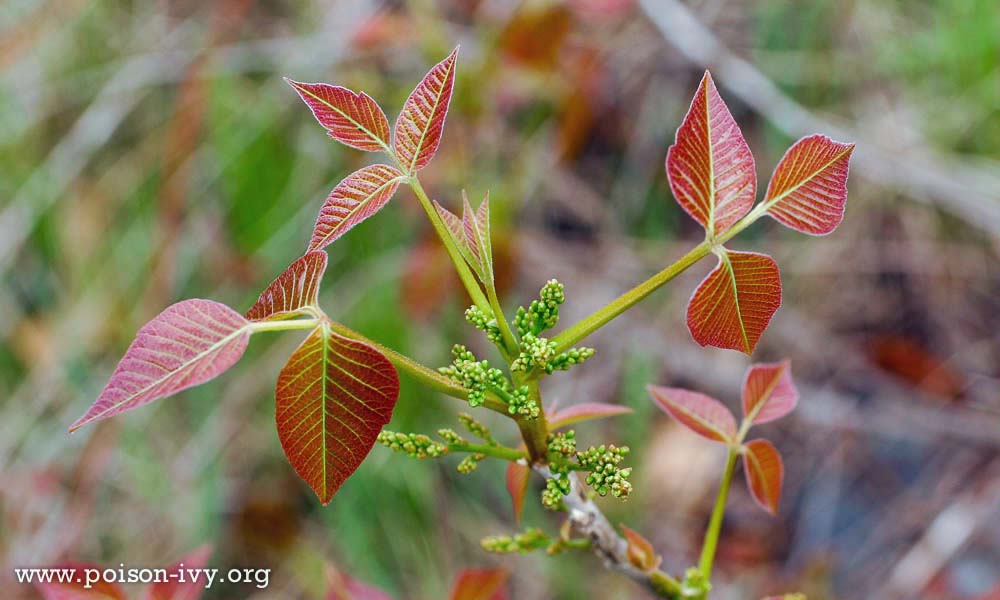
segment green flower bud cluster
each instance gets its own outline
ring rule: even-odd
[[[462,474],[469,474],[473,472],[478,468],[479,462],[485,458],[485,455],[476,453],[466,456],[457,466],[457,471]]]
[[[460,436],[453,430],[449,428],[438,429],[438,434],[448,445],[457,444],[467,444],[466,440]]]
[[[592,447],[583,452],[578,452],[577,459],[583,469],[589,471],[586,481],[600,496],[606,496],[609,492],[619,498],[626,498],[632,490],[632,486],[628,479],[632,472],[631,468],[621,469],[617,466],[629,452],[628,446],[618,447],[611,445],[602,445],[598,447]]]
[[[460,413],[457,418],[467,430],[473,435],[491,445],[497,445],[489,429],[483,424],[467,413]]]
[[[546,371],[550,362],[555,356],[556,342],[543,337],[539,337],[529,332],[521,336],[520,351],[518,356],[511,364],[511,370],[527,372],[536,367]]]
[[[541,492],[541,502],[544,508],[556,511],[564,509],[562,498],[570,493],[571,489],[571,484],[567,474],[560,474],[547,480],[545,489]]]
[[[534,300],[527,309],[519,307],[515,316],[513,324],[519,336],[523,338],[529,334],[536,336],[543,331],[550,329],[559,321],[559,306],[565,302],[564,286],[555,279],[549,281],[540,289],[539,300]]]
[[[495,318],[489,317],[480,309],[476,306],[472,306],[465,311],[466,320],[475,327],[485,333],[488,340],[494,343],[500,343],[502,339],[502,334]]]
[[[403,452],[414,458],[423,459],[440,457],[448,452],[448,447],[422,434],[393,432],[388,430],[382,430],[377,437],[378,442],[396,452]]]
[[[509,387],[508,383],[499,369],[489,367],[488,360],[477,361],[474,355],[464,345],[454,345],[452,351],[454,358],[452,365],[440,368],[439,372],[448,377],[453,381],[468,389],[468,400],[471,407],[481,406],[485,400],[485,391],[491,389]]]
[[[574,429],[569,431],[552,433],[548,436],[548,450],[550,454],[557,454],[567,459],[575,458],[577,452],[577,448]],[[569,469],[565,469],[558,472],[565,472]],[[554,464],[551,468],[558,468]]]
[[[541,410],[538,404],[530,395],[528,386],[522,386],[509,393],[508,412],[512,415],[520,415],[532,419],[537,418],[540,414]]]
[[[481,546],[485,551],[502,554],[518,552],[527,553],[550,545],[550,538],[539,528],[530,528],[512,537],[503,535],[486,537],[481,540]]]
[[[569,370],[571,367],[581,363],[593,356],[595,352],[594,348],[584,347],[574,348],[560,354],[549,361],[545,368],[546,372],[549,374],[556,370]]]

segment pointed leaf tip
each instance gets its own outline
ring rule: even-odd
[[[250,334],[250,323],[241,315],[223,304],[209,300],[191,299],[170,306],[139,329],[134,340],[117,366],[110,380],[87,412],[69,428],[72,432],[89,423],[114,416],[213,379],[236,363],[245,351]]]
[[[554,430],[584,421],[604,418],[633,413],[633,409],[626,406],[596,402],[573,405],[560,410],[554,410],[547,418],[550,430]]]
[[[756,192],[756,174],[753,155],[737,124],[719,93],[710,74],[707,70],[692,100],[689,110],[677,132],[675,142],[667,151],[666,170],[673,194],[683,209],[710,233],[719,234],[725,231],[748,212],[753,204]]]
[[[744,415],[754,424],[766,423],[781,418],[794,410],[798,400],[798,394],[791,376],[790,362],[788,360],[777,363],[751,365],[744,377],[742,397]]]
[[[708,439],[730,444],[735,438],[737,433],[736,419],[726,406],[719,401],[707,395],[684,389],[649,385],[647,389],[653,401],[663,410],[678,422],[697,434]]]
[[[506,472],[506,484],[507,490],[512,500],[515,518],[516,523],[520,523],[521,516],[530,480],[531,468],[517,462],[512,462],[508,464]]]
[[[389,146],[389,125],[386,116],[375,100],[363,92],[356,93],[346,88],[322,83],[304,83],[295,81],[286,77],[285,81],[289,83],[310,109],[318,122],[328,131],[328,135],[350,147],[366,151],[374,151],[387,150]]]
[[[278,318],[283,318],[299,313],[305,308],[318,306],[318,295],[321,282],[328,260],[326,252],[312,251],[297,259],[263,291],[257,301],[247,312],[245,316],[251,321],[260,321]]]
[[[662,561],[662,557],[656,553],[651,543],[641,535],[623,524],[619,524],[627,543],[627,555],[630,563],[639,569],[644,572],[650,572],[658,568]]]
[[[406,101],[395,123],[393,134],[393,147],[400,163],[410,175],[425,167],[435,155],[440,143],[454,85],[458,48],[456,47],[449,56],[433,67],[416,87]]]
[[[308,247],[309,251],[321,250],[379,211],[388,203],[405,177],[400,171],[388,165],[377,164],[365,167],[350,174],[333,189],[321,208],[314,227],[314,231]]]
[[[825,135],[813,135],[802,138],[790,147],[776,167],[768,187],[764,202],[768,205],[767,214],[789,228],[811,235],[825,235],[833,231],[843,219],[846,204],[849,163],[855,144],[836,142]]]
[[[773,515],[777,515],[783,484],[783,462],[780,454],[770,441],[763,439],[757,439],[744,444],[743,460],[745,474],[749,489],[756,502],[765,510]]]
[[[323,504],[327,504],[345,480],[358,468],[373,446],[382,427],[389,421],[399,393],[398,375],[392,363],[376,349],[365,343],[340,336],[324,324],[316,328],[294,352],[279,375],[276,388],[276,420],[279,438],[286,456],[299,476],[310,485]]]
[[[781,305],[781,283],[778,267],[771,257],[759,253],[722,251],[718,265],[702,282],[694,292],[688,306],[687,315],[687,325],[692,336],[699,345],[738,350],[747,354],[751,354],[773,315]]]

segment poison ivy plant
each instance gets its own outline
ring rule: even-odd
[[[727,446],[730,454],[697,566],[677,578],[660,569],[661,557],[646,538],[628,527],[613,528],[592,497],[628,498],[632,490],[629,448],[608,443],[581,445],[572,424],[629,413],[627,408],[588,399],[564,408],[543,410],[539,381],[559,371],[568,371],[595,356],[595,350],[576,344],[711,253],[718,262],[693,293],[687,312],[687,324],[696,343],[752,354],[782,302],[779,268],[769,255],[726,247],[733,238],[766,214],[791,229],[813,235],[828,234],[843,220],[852,146],[816,134],[796,142],[779,162],[759,203],[754,156],[709,73],[705,73],[665,160],[666,176],[679,206],[705,229],[705,240],[675,261],[597,311],[553,335],[567,291],[556,279],[547,282],[536,297],[507,319],[496,291],[488,193],[476,209],[462,193],[461,216],[427,195],[417,176],[433,160],[442,138],[456,77],[458,48],[423,77],[405,102],[391,130],[383,109],[367,94],[328,84],[288,81],[331,138],[358,150],[384,153],[387,161],[352,172],[329,193],[302,254],[268,286],[244,316],[212,300],[186,300],[170,307],[141,328],[100,396],[70,430],[122,413],[214,378],[237,362],[254,333],[299,329],[309,332],[279,374],[275,394],[278,437],[292,467],[326,505],[377,443],[419,460],[461,455],[457,470],[469,475],[487,458],[507,461],[506,484],[518,522],[535,473],[545,481],[539,500],[544,507],[567,515],[556,535],[537,528],[482,539],[483,549],[498,553],[594,551],[608,566],[630,577],[663,598],[705,599],[711,590],[711,572],[730,483],[740,457],[752,497],[772,515],[779,509],[783,476],[782,456],[767,439],[745,440],[751,428],[788,415],[799,400],[787,362],[751,365],[744,380],[741,423],[722,402],[697,392],[674,387],[650,386],[651,398],[674,419],[700,436]],[[434,370],[366,338],[330,318],[319,305],[319,291],[328,260],[323,249],[381,210],[402,185],[409,187],[439,237],[472,303],[464,317],[494,345],[499,361],[479,357],[462,344],[453,346],[451,364]],[[431,435],[386,430],[399,394],[398,368],[432,390],[507,416],[517,428],[517,442],[507,446],[470,413],[457,415],[463,432],[446,427]],[[472,570],[460,576],[451,593],[452,600],[498,600],[504,597],[505,572]],[[383,592],[338,573],[331,580],[329,598],[388,598]]]

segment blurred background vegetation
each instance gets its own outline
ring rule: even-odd
[[[469,477],[456,474],[454,460],[414,462],[377,447],[327,508],[320,507],[283,458],[273,422],[273,382],[300,335],[256,336],[244,361],[217,381],[69,436],[65,428],[90,405],[140,325],[179,298],[208,297],[243,309],[303,248],[324,195],[346,174],[372,159],[329,140],[281,77],[342,84],[377,97],[391,118],[428,67],[462,43],[457,87],[441,151],[421,177],[430,194],[453,208],[463,187],[475,199],[490,189],[503,284],[510,306],[528,301],[548,277],[567,284],[564,326],[590,312],[700,242],[700,229],[673,203],[663,170],[663,158],[703,70],[709,67],[755,152],[762,184],[789,143],[814,130],[856,143],[846,221],[830,238],[809,239],[764,222],[731,245],[773,253],[782,269],[786,300],[758,349],[757,359],[790,358],[803,395],[799,411],[766,431],[786,456],[786,489],[779,518],[768,518],[737,485],[719,549],[717,597],[723,600],[802,590],[811,598],[998,599],[1000,581],[1000,9],[995,0],[763,0],[389,1],[4,0],[0,9],[0,560],[3,598],[35,597],[10,582],[11,567],[75,560],[162,566],[205,541],[216,546],[212,565],[274,568],[269,589],[215,588],[209,598],[318,598],[325,562],[405,598],[443,598],[454,573],[468,566],[501,565],[512,571],[511,598],[639,598],[643,591],[602,569],[593,556],[497,557],[478,550],[480,537],[515,530],[501,464],[490,460]],[[684,302],[711,266],[705,261],[588,340],[599,356],[573,372],[545,380],[544,396],[565,406],[582,401],[616,402],[635,408],[635,414],[578,428],[584,443],[617,440],[631,445],[637,491],[627,503],[604,502],[612,522],[626,522],[652,539],[673,572],[694,560],[722,466],[720,451],[672,425],[644,396],[648,381],[696,387],[735,404],[746,357],[697,347],[684,328]],[[460,315],[466,301],[414,198],[403,189],[387,209],[332,246],[322,303],[333,317],[432,366],[447,363],[450,343],[486,348]],[[454,424],[458,405],[405,380],[391,429],[427,432]],[[530,501],[524,521],[554,531],[559,523]],[[517,433],[501,421],[494,431],[510,444]]]

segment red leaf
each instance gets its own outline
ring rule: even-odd
[[[71,432],[91,422],[111,417],[210,380],[222,373],[238,361],[247,346],[251,325],[245,318],[225,305],[209,300],[191,299],[170,306],[140,329],[103,391],[87,412],[70,427]]]
[[[512,500],[514,511],[515,519],[519,524],[524,503],[529,484],[531,469],[524,465],[516,462],[512,462],[508,464],[506,472],[506,484],[507,490]]]
[[[125,600],[126,596],[124,591],[119,585],[101,580],[92,583],[90,588],[86,588],[88,577],[84,570],[103,571],[101,567],[88,563],[70,563],[52,567],[58,570],[76,570],[72,578],[80,580],[66,583],[35,583],[36,588],[45,600]]]
[[[466,569],[459,574],[451,591],[450,600],[507,600],[505,585],[508,576],[507,572],[501,569]]]
[[[426,166],[434,156],[440,143],[453,89],[458,48],[456,47],[448,57],[431,69],[410,95],[396,121],[394,129],[393,144],[397,158],[405,170],[411,174]]]
[[[663,410],[680,423],[696,433],[711,440],[729,443],[735,439],[737,428],[735,417],[721,402],[707,395],[683,389],[650,385],[647,389],[654,401]]]
[[[713,235],[722,233],[748,212],[754,202],[756,190],[756,174],[753,156],[739,128],[717,90],[710,74],[706,71],[683,122],[677,131],[675,144],[669,148],[666,160],[666,169],[672,191],[681,207]]]
[[[201,597],[205,590],[204,581],[200,578],[195,580],[185,577],[184,582],[173,580],[165,582],[154,582],[147,588],[145,596],[147,600],[196,600]],[[167,568],[168,574],[187,573],[184,569],[200,569],[207,566],[207,562],[212,553],[212,546],[204,545],[186,555],[174,564]]]
[[[392,197],[399,185],[406,177],[394,167],[380,164],[365,167],[349,175],[332,190],[321,209],[315,224],[308,250],[313,251],[322,249],[383,208]]]
[[[649,541],[639,534],[621,523],[620,527],[627,541],[627,555],[631,564],[645,572],[649,572],[658,568],[663,558],[657,554]]]
[[[823,135],[813,135],[801,139],[790,147],[776,167],[771,179],[764,202],[768,205],[768,214],[789,228],[812,235],[824,235],[833,231],[843,219],[847,195],[847,183],[850,158],[855,145],[837,142]]]
[[[329,503],[337,489],[358,467],[371,449],[381,428],[389,421],[399,393],[399,383],[396,370],[386,357],[367,344],[340,336],[324,324],[315,329],[291,356],[279,376],[276,389],[276,419],[279,438],[287,458],[300,477],[310,485],[324,505]]]
[[[701,345],[738,350],[750,355],[774,313],[781,306],[781,285],[779,272],[776,264],[769,256],[756,253],[722,251],[717,266],[696,289],[688,305],[687,324],[694,339]]]
[[[547,417],[549,428],[553,430],[583,421],[616,416],[635,412],[630,408],[625,406],[594,402],[592,403],[583,403],[575,405],[556,411],[551,415]]]
[[[772,515],[776,515],[781,494],[783,479],[783,465],[781,457],[778,451],[771,442],[763,439],[757,439],[745,444],[743,456],[744,468],[748,486],[754,498],[758,504]]]
[[[301,83],[285,78],[309,107],[317,120],[328,132],[331,137],[353,148],[369,151],[389,150],[389,124],[384,112],[371,97],[364,93],[356,93],[346,88],[322,83]]]
[[[492,286],[494,281],[493,264],[493,254],[491,240],[489,217],[489,197],[488,193],[477,210],[473,211],[463,190],[463,212],[461,218],[434,201],[434,207],[444,223],[451,237],[465,260],[477,274],[482,282]]]
[[[744,377],[742,397],[744,415],[754,424],[765,423],[781,418],[794,410],[798,400],[798,394],[791,376],[790,362],[786,360],[779,363],[751,365]]]
[[[328,259],[326,253],[315,251],[308,253],[296,260],[264,290],[257,301],[246,313],[246,318],[252,321],[260,321],[277,318],[283,318],[294,315],[306,307],[314,307],[318,305],[318,294],[321,281],[326,268]]]
[[[338,571],[331,566],[328,570],[328,592],[325,600],[393,600],[391,596],[377,588],[360,582]]]

